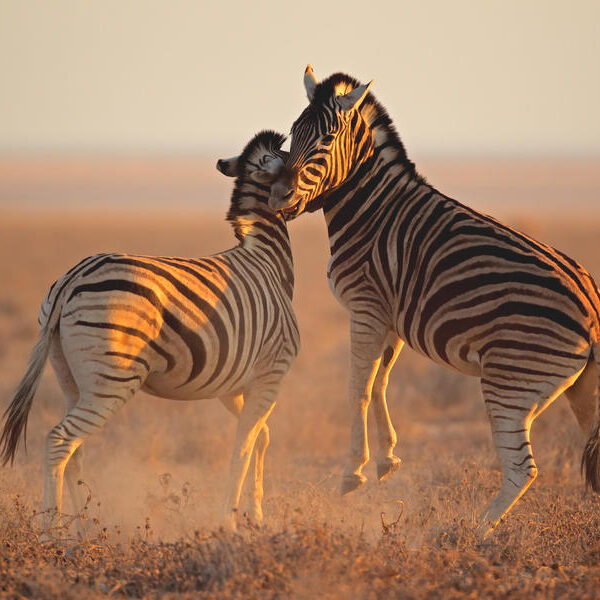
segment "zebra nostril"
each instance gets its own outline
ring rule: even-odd
[[[289,190],[283,197],[282,199],[287,201],[291,199],[294,193],[294,190]]]
[[[220,159],[217,162],[216,167],[220,172],[225,173],[226,169],[226,164],[224,160]]]

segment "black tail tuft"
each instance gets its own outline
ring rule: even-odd
[[[15,394],[13,401],[4,414],[5,421],[4,428],[0,437],[0,460],[3,466],[9,462],[13,465],[15,455],[22,435],[25,441],[28,417],[28,412],[27,408],[30,404],[29,390],[25,390],[19,389]]]
[[[16,391],[14,396],[4,415],[5,422],[0,437],[0,462],[5,466],[8,462],[13,463],[21,436],[25,441],[28,417],[32,404],[34,395],[40,379],[48,356],[52,331],[52,328],[43,328],[34,347],[28,368]]]
[[[585,474],[586,482],[586,486],[590,486],[595,493],[600,493],[600,423],[597,422],[593,429],[584,449],[581,462],[581,469]]]

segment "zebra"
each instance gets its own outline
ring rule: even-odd
[[[262,131],[251,139],[239,157],[218,161],[217,168],[225,174],[236,178],[227,217],[239,242],[235,248],[204,258],[139,256],[124,254],[99,254],[85,258],[54,283],[43,300],[39,314],[40,332],[27,370],[4,416],[0,455],[3,463],[13,462],[21,436],[25,437],[28,414],[48,355],[66,399],[66,416],[47,435],[45,452],[44,517],[42,528],[46,532],[61,518],[63,477],[67,482],[76,515],[86,501],[79,483],[82,479],[83,442],[97,430],[140,389],[157,396],[179,400],[219,398],[238,420],[224,512],[226,521],[234,530],[241,491],[255,444],[255,468],[251,518],[262,521],[264,455],[269,443],[268,417],[274,407],[280,383],[299,351],[299,333],[292,305],[294,282],[291,248],[285,219],[268,207],[269,183],[286,156],[280,148],[286,137],[271,131]],[[84,536],[83,524],[78,523],[79,533]]]
[[[369,91],[370,85],[338,72],[319,84],[309,64],[303,79],[310,104],[292,125],[289,158],[271,189],[270,205],[293,218],[305,211],[324,210],[331,253],[327,276],[334,295],[350,312],[351,346],[350,398],[351,422],[350,451],[340,490],[344,494],[364,484],[363,466],[368,462],[367,409],[372,398],[378,433],[377,469],[380,480],[399,468],[400,459],[393,454],[397,438],[388,413],[385,396],[388,377],[404,343],[439,364],[479,378],[502,473],[501,488],[481,515],[478,528],[485,535],[492,530],[532,483],[538,473],[530,443],[530,428],[534,419],[564,390],[588,440],[581,463],[589,486],[600,492],[600,444],[596,405],[600,397],[600,292],[590,274],[576,261],[557,250],[468,207],[439,192],[417,173],[385,109]]]

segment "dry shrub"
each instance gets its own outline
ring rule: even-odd
[[[377,540],[368,541],[364,535],[327,523],[298,520],[281,529],[242,526],[238,535],[220,530],[195,532],[170,544],[155,540],[148,522],[130,539],[122,540],[119,532],[98,526],[96,536],[84,543],[41,543],[31,525],[30,508],[18,500],[0,507],[3,525],[0,558],[0,589],[6,596],[45,598],[98,597],[106,594],[138,598],[164,596],[216,598],[337,598],[341,597],[370,598],[405,597],[409,598],[510,597],[594,597],[600,577],[597,561],[600,550],[600,519],[590,499],[574,498],[571,503],[544,497],[540,502],[546,508],[543,515],[535,513],[536,506],[504,525],[489,540],[479,541],[470,522],[454,518],[441,530],[430,506],[408,522],[402,516],[396,523],[383,523]],[[419,548],[410,548],[405,540],[411,528],[422,527],[426,538]]]

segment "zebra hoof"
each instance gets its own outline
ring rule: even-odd
[[[253,526],[258,527],[262,526],[264,519],[263,515],[262,508],[255,507],[251,512],[248,518],[248,520]]]
[[[475,531],[477,537],[483,542],[493,534],[497,526],[501,523],[503,519],[501,517],[497,519],[490,518],[486,510],[486,512],[480,518]]]
[[[488,521],[483,521],[478,524],[475,530],[475,535],[477,539],[481,542],[485,541],[491,536],[495,529],[494,525]]]
[[[398,470],[401,464],[401,458],[394,456],[390,457],[385,457],[382,461],[377,463],[377,474],[379,481],[381,481]]]
[[[49,543],[57,541],[57,538],[53,537],[49,531],[45,530],[39,534],[38,540],[40,544],[49,544]]]
[[[357,489],[363,485],[366,481],[366,477],[361,474],[352,473],[354,474],[343,476],[340,491],[341,495],[344,495]]]

